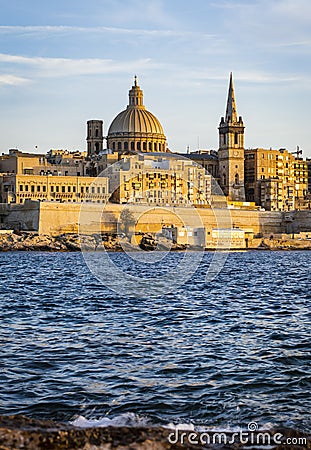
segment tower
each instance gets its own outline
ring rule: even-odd
[[[225,195],[232,201],[245,201],[244,174],[244,124],[241,116],[237,116],[235,97],[232,74],[230,72],[230,77],[227,104],[225,117],[222,117],[219,126],[219,148],[218,152],[219,158],[219,169],[220,185]]]
[[[87,121],[87,155],[90,157],[98,155],[103,149],[103,121],[101,120],[91,120]]]

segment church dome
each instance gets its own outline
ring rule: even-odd
[[[145,109],[139,108],[129,108],[119,113],[115,118],[111,124],[108,131],[108,136],[117,133],[145,133],[158,134],[162,136],[164,135],[164,132],[160,122],[151,112]]]
[[[134,84],[129,92],[129,103],[126,109],[118,114],[112,122],[108,130],[107,141],[108,148],[113,150],[124,151],[130,150],[139,151],[166,151],[166,138],[161,123],[143,104],[143,92],[137,84],[137,78],[135,75]]]

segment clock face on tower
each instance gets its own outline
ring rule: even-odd
[[[238,151],[234,151],[233,155],[235,156],[239,156],[239,152]]]

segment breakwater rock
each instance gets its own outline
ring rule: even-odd
[[[264,432],[265,438],[263,443],[263,436],[259,436],[260,430],[252,433],[253,444],[245,441],[250,433],[244,433],[244,444],[238,436],[233,437],[233,432],[222,433],[222,440],[215,439],[216,432],[197,433],[192,431],[178,432],[171,429],[156,427],[103,427],[81,428],[65,423],[59,423],[48,420],[37,420],[18,415],[14,416],[0,416],[0,450],[128,450],[170,450],[195,449],[200,450],[207,449],[228,450],[253,448],[251,449],[269,448],[269,450],[287,450],[291,449],[300,450],[311,449],[310,435],[289,429],[277,429]],[[204,437],[203,444],[199,441]],[[270,445],[266,445],[269,440]]]
[[[8,233],[0,233],[0,251],[44,251],[57,252],[80,251],[82,250],[89,251],[105,250],[110,251],[124,251],[125,248],[131,247],[129,243],[121,240],[115,235],[106,235],[100,236],[96,235],[86,236],[75,234],[63,234],[58,236],[44,235],[39,235],[35,232],[12,232]]]

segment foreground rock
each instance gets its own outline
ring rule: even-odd
[[[225,438],[223,434],[221,443],[212,444],[190,443],[194,440],[200,441],[199,434],[195,436],[192,431],[183,432],[179,431],[179,442],[175,442],[176,433],[169,429],[161,428],[131,427],[79,428],[63,423],[30,419],[23,416],[0,416],[0,450],[112,450],[150,450],[213,449],[217,450],[234,449],[251,449],[269,448],[269,450],[283,450],[287,449],[304,450],[311,449],[310,435],[305,434],[289,429],[283,429],[275,430],[265,433],[265,440],[271,437],[269,445],[263,445],[257,433],[253,433],[253,438],[255,445],[250,442],[245,445],[237,440],[234,444],[223,444]],[[211,432],[204,434],[204,441],[213,442],[215,434]],[[232,441],[232,434],[227,433],[227,442]],[[278,440],[276,445],[273,440],[273,435]],[[282,444],[277,443],[282,440]]]
[[[61,252],[92,251],[111,251],[115,252],[130,251],[152,251],[156,250],[165,251],[183,251],[187,249],[187,245],[174,243],[161,236],[154,237],[153,235],[147,233],[140,238],[139,246],[137,241],[134,246],[126,236],[119,236],[116,234],[91,235],[63,234],[58,236],[44,235],[40,235],[35,232],[25,232],[4,230],[0,230],[0,252],[13,251],[38,251]],[[257,240],[256,245],[248,247],[248,250],[311,250],[311,239],[285,239],[263,238]],[[218,250],[211,248],[210,251]]]

